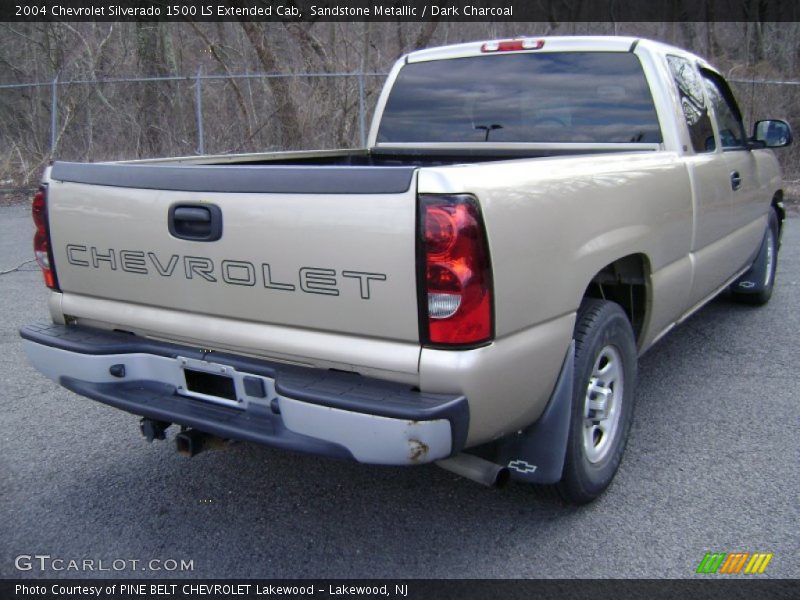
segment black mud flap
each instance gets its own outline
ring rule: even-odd
[[[565,459],[572,404],[574,373],[574,341],[572,341],[553,392],[548,404],[539,420],[522,431],[508,436],[496,442],[496,462],[509,468],[512,479],[529,483],[552,484],[561,480]]]
[[[757,253],[749,270],[739,277],[731,286],[737,294],[756,294],[762,292],[765,287],[764,283],[766,276],[767,263],[766,258],[767,248],[765,231],[764,237]],[[777,246],[778,242],[776,237],[776,244],[775,251],[777,251]]]

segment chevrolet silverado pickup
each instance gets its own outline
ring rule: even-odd
[[[34,249],[48,289],[51,321],[22,328],[26,354],[37,369],[71,391],[138,416],[146,439],[162,439],[174,424],[178,449],[189,456],[220,440],[236,440],[372,464],[415,465],[431,462],[487,485],[513,480],[553,485],[568,502],[585,503],[602,494],[618,469],[630,427],[638,356],[723,289],[746,304],[765,304],[772,294],[784,211],[779,166],[771,149],[791,143],[791,128],[782,120],[757,121],[749,136],[731,90],[720,72],[694,54],[653,41],[619,37],[558,37],[486,41],[415,51],[395,62],[378,102],[366,149],[338,151],[288,152],[81,164],[55,161],[33,199]]]

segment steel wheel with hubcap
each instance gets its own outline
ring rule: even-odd
[[[573,402],[566,458],[562,479],[556,487],[566,501],[581,504],[594,500],[608,487],[618,469],[631,423],[637,354],[633,331],[627,316],[620,306],[613,302],[596,299],[585,299],[578,311],[575,328],[575,377],[573,389]]]
[[[595,464],[603,460],[613,446],[619,424],[621,412],[620,406],[624,390],[624,375],[621,366],[622,360],[618,350],[613,346],[608,345],[601,350],[595,362],[586,391],[584,406],[584,449],[588,462]]]

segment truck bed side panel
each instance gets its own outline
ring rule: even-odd
[[[675,154],[663,152],[638,153],[514,161],[464,168],[423,169],[420,176],[420,193],[439,191],[471,191],[479,197],[484,212],[494,268],[496,299],[497,336],[502,337],[575,311],[592,277],[605,266],[626,255],[639,253],[647,256],[649,272],[654,273],[687,256],[691,249],[692,219],[692,198],[686,166]],[[675,317],[688,307],[691,271],[687,264],[678,278],[686,288],[684,294],[670,294],[671,304],[657,309]],[[565,339],[562,346],[565,351],[569,340]]]

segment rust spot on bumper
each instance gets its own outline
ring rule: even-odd
[[[410,452],[409,457],[412,463],[423,462],[429,451],[429,446],[417,439],[411,439],[407,442],[409,443]]]

